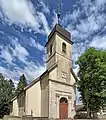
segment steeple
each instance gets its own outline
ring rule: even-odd
[[[55,69],[53,70],[57,71],[55,75],[58,78],[54,78],[57,80],[62,82],[62,81],[66,82],[70,82],[70,71],[72,67],[72,46],[73,42],[71,41],[71,37],[69,32],[63,28],[62,28],[60,24],[56,24],[55,26],[48,37],[48,40],[45,46],[46,46],[46,69],[50,71],[50,70]]]
[[[65,74],[66,76],[66,73],[68,78],[70,75],[70,68],[72,68],[72,56],[71,58],[72,54],[71,56],[72,52],[72,45],[73,43],[71,39],[71,35],[70,32],[69,32],[63,28],[62,27],[60,24],[60,0],[58,0],[58,14],[57,12],[58,20],[58,25],[57,23],[51,32],[48,37],[48,40],[45,46],[46,48],[46,69],[51,69],[55,67],[53,66],[58,66],[57,69],[59,71],[58,73],[58,77],[62,76],[61,75],[61,74]]]
[[[58,20],[58,24],[60,24],[60,9],[61,5],[60,0],[58,0],[58,10],[57,14]]]

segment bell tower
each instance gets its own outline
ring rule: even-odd
[[[58,0],[58,11],[57,16],[58,20],[58,24],[55,25],[55,26],[48,37],[48,42],[46,44],[46,52],[47,50],[46,57],[46,69],[48,70],[53,69],[57,69],[55,70],[55,74],[56,78],[54,78],[58,81],[64,82],[68,82],[69,83],[71,78],[70,77],[70,73],[72,66],[72,46],[73,42],[71,40],[71,36],[69,32],[63,28],[62,27],[60,24],[60,6],[61,8],[60,0]]]
[[[55,26],[48,37],[48,40],[45,46],[46,46],[46,67],[48,75],[48,80],[46,79],[49,85],[48,89],[49,107],[49,118],[53,118],[66,119],[74,118],[75,112],[75,105],[76,85],[75,87],[76,79],[77,79],[72,69],[72,45],[73,43],[71,39],[71,34],[60,25],[60,0],[58,0],[58,15],[57,13],[58,20],[58,24],[55,25]]]
[[[72,67],[72,46],[73,42],[71,41],[71,37],[70,33],[63,28],[62,28],[60,24],[56,24],[52,31],[48,37],[48,42],[46,44],[46,52],[47,50],[46,57],[46,69],[51,69],[55,66],[57,66],[57,71],[56,76],[57,74],[57,80],[66,82],[69,82],[70,78],[70,71]]]

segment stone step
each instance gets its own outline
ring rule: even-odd
[[[55,119],[58,120],[74,120],[70,118],[66,119]]]

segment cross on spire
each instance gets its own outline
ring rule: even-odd
[[[58,11],[57,15],[58,19],[58,24],[60,24],[60,7],[61,5],[60,0],[58,0]]]

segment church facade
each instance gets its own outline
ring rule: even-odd
[[[11,115],[16,116],[28,115],[32,115],[34,117],[41,117],[54,118],[54,119],[58,118],[65,119],[69,118],[73,118],[75,114],[76,94],[76,86],[75,88],[76,79],[77,79],[72,69],[72,46],[73,42],[71,40],[70,33],[64,29],[58,24],[56,24],[54,28],[48,37],[48,41],[45,46],[46,48],[46,71],[39,77],[28,85],[24,90],[19,96],[14,98],[11,102]]]

